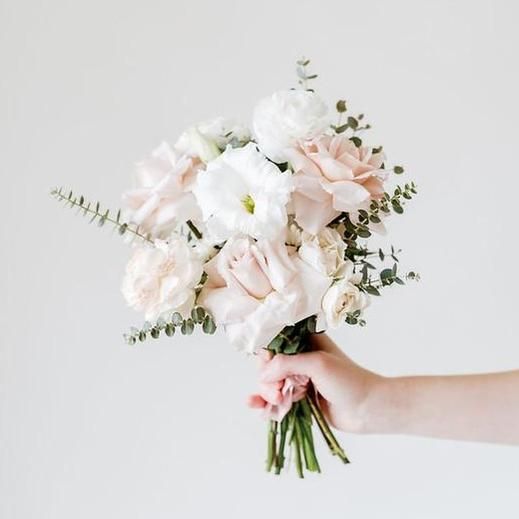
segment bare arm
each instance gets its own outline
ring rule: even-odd
[[[492,374],[445,376],[419,376],[387,378],[364,369],[353,362],[325,334],[313,337],[315,351],[293,356],[278,355],[263,365],[260,377],[262,381],[259,394],[251,397],[250,403],[252,407],[262,407],[266,401],[277,403],[281,382],[287,376],[293,374],[308,374],[319,392],[323,409],[332,424],[341,430],[364,433],[407,434],[473,441],[519,444],[519,370]]]

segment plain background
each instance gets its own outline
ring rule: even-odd
[[[408,178],[416,179],[421,191],[404,216],[391,218],[389,242],[403,248],[402,265],[421,271],[423,282],[392,290],[370,307],[367,329],[345,327],[332,334],[356,361],[383,374],[464,373],[519,368],[517,293],[517,107],[517,6],[516,2],[456,1],[130,1],[0,0],[1,287],[0,294],[0,518],[8,519],[249,517],[454,518],[518,517],[519,448],[402,437],[339,435],[353,463],[345,468],[321,449],[323,475],[299,481],[293,473],[277,478],[264,473],[265,423],[243,403],[255,384],[255,362],[229,348],[224,336],[163,339],[135,347],[126,346],[120,336],[131,324],[141,324],[140,316],[126,309],[118,288],[129,250],[116,235],[93,227],[49,198],[49,188],[63,184],[117,208],[121,192],[130,185],[133,165],[164,139],[172,141],[186,125],[221,114],[248,120],[255,102],[275,90],[296,85],[293,62],[303,53],[313,58],[312,69],[321,75],[314,86],[331,104],[342,96],[374,125],[370,141],[383,144],[393,162],[405,164]]]

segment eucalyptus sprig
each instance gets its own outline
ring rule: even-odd
[[[307,71],[307,67],[310,63],[310,60],[304,57],[303,57],[296,62],[297,65],[296,72],[299,79],[298,84],[305,90],[313,92],[315,90],[308,87],[308,82],[317,78],[319,76],[316,74],[311,74]]]
[[[124,235],[128,233],[148,243],[153,244],[153,240],[150,234],[145,234],[141,233],[138,226],[121,220],[121,210],[118,210],[115,217],[112,214],[109,209],[103,209],[99,202],[91,202],[86,200],[83,195],[77,196],[72,191],[64,192],[62,187],[58,188],[54,188],[50,193],[53,197],[71,208],[77,208],[79,213],[83,214],[83,216],[90,216],[90,223],[97,221],[98,226],[101,227],[108,223],[118,230],[119,235]]]
[[[376,224],[381,223],[381,216],[393,212],[397,214],[403,214],[406,202],[412,199],[417,192],[417,187],[414,182],[406,184],[404,187],[397,186],[392,194],[385,192],[380,200],[372,200],[368,209],[359,209],[357,221],[352,221],[348,213],[343,213],[333,222],[337,224],[341,223],[345,226],[344,236],[346,243],[350,246],[356,247],[357,238],[369,238],[372,233],[370,229],[370,224]]]
[[[166,336],[171,337],[175,335],[177,327],[182,335],[192,335],[196,325],[201,326],[203,332],[207,334],[214,334],[216,330],[216,325],[211,315],[209,315],[203,307],[198,306],[193,309],[190,317],[186,319],[178,312],[174,312],[169,320],[161,318],[155,323],[145,322],[141,328],[131,328],[129,332],[123,335],[127,344],[134,345],[138,341],[143,342],[150,337],[156,339],[160,337],[161,333],[165,333]]]

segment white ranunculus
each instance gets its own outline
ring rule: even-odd
[[[345,269],[344,277],[332,284],[325,294],[322,300],[322,307],[323,313],[319,316],[318,323],[318,329],[322,329],[328,327],[336,328],[343,323],[349,313],[365,309],[369,303],[369,297],[363,292],[361,292],[357,285],[360,281],[362,276],[360,273],[353,274],[353,263],[347,262]]]
[[[151,321],[157,320],[160,316],[175,311],[179,312],[185,317],[189,316],[195,301],[195,288],[198,284],[203,272],[202,262],[183,238],[174,238],[168,242],[162,241],[155,241],[155,247],[147,246],[140,246],[136,248],[126,268],[126,272],[122,286],[122,292],[129,306],[145,314],[145,319]]]
[[[219,117],[212,120],[200,123],[183,132],[173,147],[178,152],[190,156],[199,158],[206,163],[216,158],[227,145],[233,140],[244,143],[250,141],[250,132],[246,127],[233,120],[222,117]]]
[[[260,149],[272,160],[278,163],[282,163],[287,161],[285,150],[294,146],[299,142],[315,138],[324,133],[330,124],[327,114],[327,107],[318,95],[313,92],[302,90],[288,90],[277,92],[259,102],[254,111],[253,118],[253,130]]]
[[[333,278],[341,277],[344,273],[346,265],[345,256],[346,245],[341,236],[336,230],[326,227],[315,236],[311,235],[307,233],[303,233],[303,238],[301,246],[299,249],[299,256],[306,262],[318,270]]]
[[[237,233],[241,233],[256,238],[273,238],[279,235],[285,227],[287,222],[286,206],[292,190],[292,181],[290,173],[280,171],[276,165],[269,161],[259,152],[254,144],[250,143],[242,148],[228,148],[216,159],[208,163],[205,171],[199,173],[194,191],[208,228],[214,238],[222,241]]]

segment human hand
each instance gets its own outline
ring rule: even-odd
[[[269,352],[265,352],[260,355],[260,385],[258,394],[250,395],[249,406],[255,408],[262,408],[269,404],[278,404],[281,400],[281,390],[285,378],[292,375],[307,375],[318,392],[321,409],[330,423],[338,429],[351,432],[365,432],[368,428],[368,421],[371,411],[372,397],[376,389],[382,385],[384,378],[359,366],[346,356],[328,336],[321,334],[311,336],[311,351],[295,355],[287,355],[279,354],[274,356]]]

